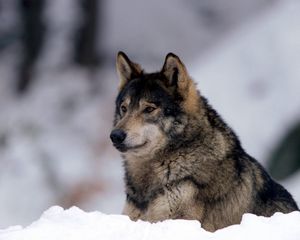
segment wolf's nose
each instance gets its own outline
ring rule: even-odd
[[[113,143],[117,144],[121,144],[125,139],[126,138],[126,134],[123,130],[119,129],[116,129],[112,131],[110,135],[110,137]]]

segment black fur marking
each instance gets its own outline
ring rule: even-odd
[[[148,205],[150,200],[144,201],[138,201],[136,198],[132,197],[128,194],[127,195],[127,201],[131,202],[138,208],[143,211],[147,209]]]
[[[258,196],[260,200],[264,203],[266,203],[272,201],[284,201],[289,202],[290,205],[291,203],[292,196],[279,184],[272,180],[270,176],[262,169],[263,171],[263,177],[265,181],[264,182],[262,189],[258,192]],[[292,205],[296,210],[297,206],[295,202],[294,201]]]
[[[187,176],[183,178],[180,182],[182,181],[187,182],[185,181],[192,182],[200,191],[209,185],[202,183],[201,183],[196,180],[196,179],[191,176]]]
[[[174,86],[177,86],[178,84],[178,76],[179,72],[177,68],[174,68],[173,71],[172,78],[171,79],[171,83],[170,84]]]
[[[127,193],[127,200],[131,201],[136,207],[143,211],[147,209],[150,202],[157,198],[157,196],[162,195],[165,193],[164,188],[158,188],[149,192],[145,189],[138,191],[133,194],[131,193]],[[127,187],[132,188],[132,185],[127,185]]]
[[[242,156],[246,153],[244,151],[239,144],[238,142],[237,144],[233,149],[225,158],[230,159],[232,159],[234,161],[236,172],[236,178],[237,180],[241,179],[241,176],[243,172],[245,172],[246,167],[245,164],[245,163],[241,157]]]

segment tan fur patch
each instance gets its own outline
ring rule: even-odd
[[[183,107],[186,111],[188,113],[195,115],[199,112],[199,95],[198,95],[195,83],[190,79],[189,78],[189,83],[187,91],[183,91],[184,97]]]

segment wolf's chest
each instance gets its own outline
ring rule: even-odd
[[[187,182],[181,182],[177,184],[167,185],[160,190],[160,194],[157,194],[149,192],[147,201],[142,210],[138,205],[133,203],[135,207],[140,209],[140,219],[146,220],[152,222],[154,222],[172,218],[180,218],[184,216],[189,210],[191,205],[195,205],[195,201],[197,190],[194,185],[190,182],[186,181]]]

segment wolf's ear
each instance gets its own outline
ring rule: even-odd
[[[139,77],[142,73],[142,71],[141,67],[137,64],[133,62],[130,61],[126,54],[120,51],[117,55],[116,64],[117,71],[120,79],[119,88],[119,90],[122,90],[125,85],[132,79]]]
[[[190,80],[186,69],[184,65],[179,58],[179,57],[172,53],[168,53],[165,59],[165,61],[163,67],[161,71],[166,77],[168,81],[167,80],[167,85],[170,86],[175,86],[178,88],[179,92],[184,91],[186,91]]]
[[[192,113],[196,113],[199,109],[199,97],[197,89],[195,84],[193,80],[189,76],[186,68],[179,58],[174,53],[169,53],[166,57],[163,67],[161,71],[165,76],[167,80],[167,86],[174,86],[183,98],[183,106],[185,110]]]

